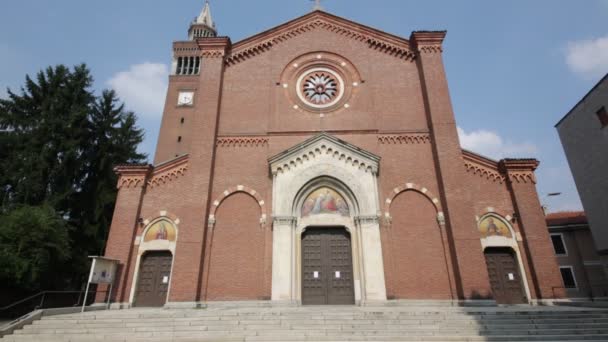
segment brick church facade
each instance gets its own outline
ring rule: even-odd
[[[154,165],[118,165],[118,196],[105,256],[120,261],[111,301],[121,306],[192,306],[213,301],[267,301],[286,304],[361,304],[399,300],[478,301],[505,303],[533,303],[554,298],[562,285],[536,189],[534,172],[539,162],[533,159],[492,160],[460,148],[442,57],[443,31],[414,31],[407,40],[318,10],[234,44],[229,38],[217,36],[207,3],[201,15],[191,24],[188,40],[173,43],[173,63]]]

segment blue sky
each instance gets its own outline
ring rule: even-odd
[[[535,157],[542,161],[537,172],[539,195],[550,211],[580,209],[581,205],[554,125],[608,70],[608,0],[523,0],[501,1],[473,0],[462,1],[360,0],[324,0],[323,5],[328,12],[404,37],[414,30],[448,30],[444,48],[444,56],[450,89],[463,146],[491,157]],[[5,88],[17,89],[23,82],[25,74],[32,74],[49,65],[87,63],[92,70],[97,90],[115,87],[129,108],[136,111],[147,134],[142,149],[153,157],[165,93],[172,41],[185,39],[189,22],[200,13],[204,0],[157,1],[125,0],[88,1],[78,0],[3,0],[0,15],[0,97],[6,96]],[[212,12],[221,35],[229,35],[234,42],[307,13],[312,8],[309,0],[211,0]],[[562,192],[562,196],[546,197],[548,192]]]

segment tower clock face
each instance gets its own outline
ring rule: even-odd
[[[178,96],[178,101],[177,105],[180,106],[191,106],[193,105],[193,101],[194,93],[192,92],[180,92]]]

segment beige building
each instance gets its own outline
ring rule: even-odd
[[[605,265],[608,264],[608,180],[607,174],[608,166],[608,75],[606,75],[555,125],[557,129],[585,211],[587,215],[597,251],[601,255]]]
[[[564,288],[568,297],[572,299],[608,299],[608,279],[603,271],[600,256],[595,248],[593,238],[584,212],[559,212],[547,215],[547,224],[562,278]]]

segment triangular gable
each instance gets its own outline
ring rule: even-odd
[[[380,157],[374,154],[326,133],[321,133],[298,144],[291,148],[268,159],[271,171],[274,174],[290,169],[293,165],[297,165],[308,161],[320,154],[329,154],[340,160],[351,165],[371,172],[377,174],[379,166]]]
[[[300,34],[316,29],[323,29],[340,34],[350,39],[359,41],[376,50],[401,58],[411,60],[415,59],[415,53],[407,39],[378,30],[322,11],[317,10],[310,13],[268,30],[235,43],[227,59],[227,64],[232,65],[269,50],[274,46]]]

